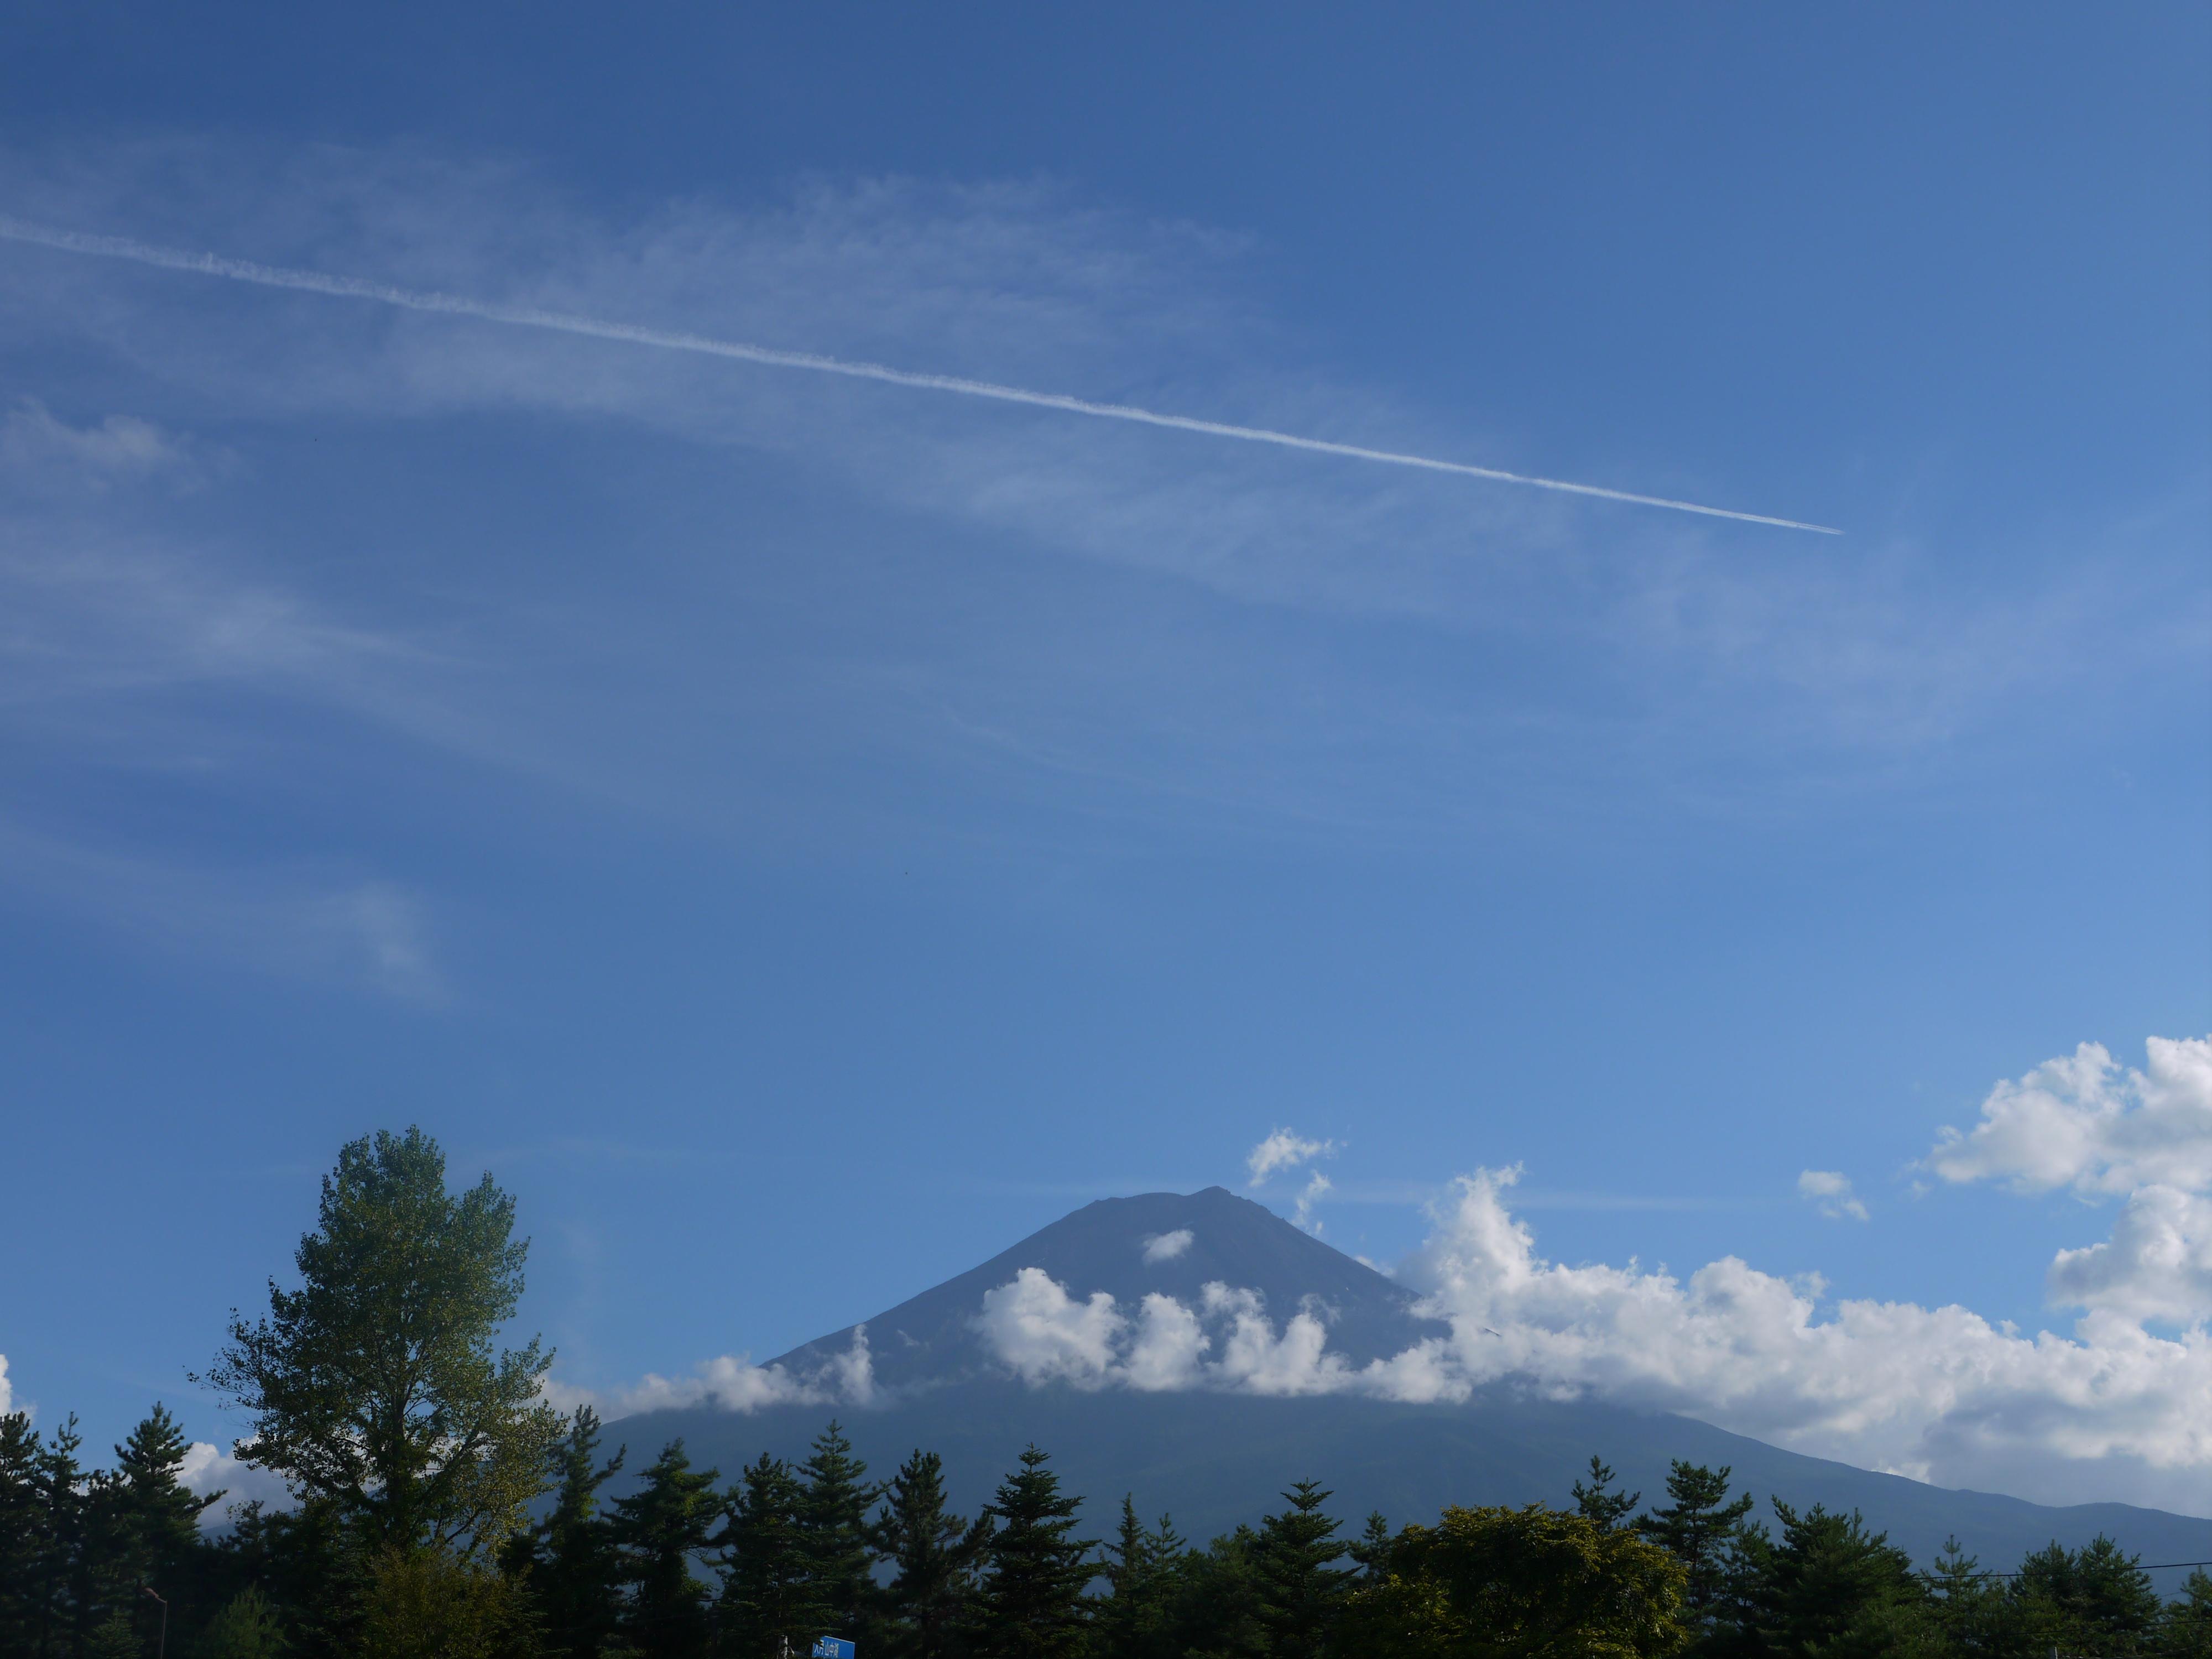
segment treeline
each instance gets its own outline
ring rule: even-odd
[[[2013,1575],[1987,1574],[1954,1547],[1928,1571],[1851,1516],[1774,1504],[1776,1528],[1755,1522],[1727,1471],[1676,1463],[1661,1505],[1619,1491],[1600,1459],[1560,1506],[1455,1508],[1394,1533],[1379,1514],[1350,1536],[1315,1483],[1292,1485],[1278,1511],[1198,1547],[1124,1498],[1110,1537],[1086,1537],[1081,1503],[1032,1446],[973,1518],[952,1513],[938,1455],[920,1450],[878,1482],[833,1421],[796,1467],[765,1455],[726,1482],[672,1440],[646,1469],[628,1472],[588,1407],[562,1419],[544,1401],[542,1347],[495,1348],[520,1295],[526,1246],[513,1238],[513,1201],[489,1180],[453,1196],[437,1145],[416,1130],[346,1146],[295,1256],[301,1289],[271,1288],[265,1317],[239,1317],[203,1382],[251,1419],[236,1455],[285,1481],[289,1505],[237,1504],[219,1535],[200,1523],[222,1495],[196,1496],[182,1484],[187,1442],[158,1406],[101,1470],[87,1468],[73,1419],[44,1437],[22,1413],[0,1419],[0,1659],[118,1659],[165,1651],[192,1659],[795,1659],[824,1635],[854,1641],[865,1659],[1483,1659],[1674,1656],[2148,1656],[2212,1659],[2212,1577],[2194,1572],[2179,1601],[2163,1605],[2137,1562],[2107,1541],[2033,1553]]]
[[[1378,1513],[1349,1537],[1313,1482],[1293,1485],[1279,1511],[1194,1548],[1165,1516],[1147,1524],[1126,1496],[1109,1538],[1089,1540],[1045,1453],[1031,1447],[974,1520],[951,1512],[938,1455],[919,1450],[878,1485],[833,1421],[797,1468],[764,1455],[724,1487],[672,1440],[626,1495],[604,1499],[626,1453],[603,1457],[599,1420],[580,1407],[547,1459],[545,1512],[486,1550],[380,1547],[362,1518],[321,1499],[283,1513],[244,1504],[227,1534],[206,1537],[197,1522],[209,1503],[179,1484],[185,1442],[158,1407],[102,1472],[85,1473],[72,1427],[44,1443],[21,1414],[0,1419],[0,1656],[114,1659],[155,1651],[167,1602],[170,1650],[193,1659],[377,1656],[497,1659],[765,1659],[807,1654],[818,1635],[842,1635],[870,1659],[1316,1659],[1387,1651],[1419,1656],[2212,1656],[2212,1577],[2193,1572],[2180,1600],[2164,1605],[2137,1562],[2103,1538],[2076,1552],[2054,1543],[1999,1576],[1952,1547],[1924,1571],[1860,1518],[1774,1503],[1778,1531],[1750,1519],[1751,1497],[1729,1494],[1729,1470],[1675,1463],[1664,1503],[1642,1514],[1596,1457],[1569,1507],[1449,1508],[1436,1522],[1391,1531]]]

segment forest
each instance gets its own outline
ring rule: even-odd
[[[1953,1548],[1923,1568],[1853,1515],[1770,1498],[1771,1525],[1724,1469],[1675,1462],[1662,1496],[1619,1491],[1601,1455],[1558,1504],[1468,1505],[1395,1527],[1377,1513],[1356,1529],[1329,1512],[1330,1492],[1290,1471],[1279,1509],[1200,1545],[1124,1494],[1110,1514],[1063,1488],[1046,1450],[1029,1447],[975,1516],[953,1514],[939,1456],[919,1449],[894,1471],[870,1471],[833,1420],[796,1466],[767,1456],[731,1474],[695,1467],[678,1438],[638,1468],[587,1405],[562,1415],[544,1397],[550,1356],[538,1342],[498,1347],[520,1297],[527,1243],[514,1237],[514,1201],[490,1181],[451,1194],[437,1143],[416,1129],[349,1144],[323,1184],[319,1224],[297,1249],[298,1290],[271,1286],[265,1316],[237,1316],[209,1369],[192,1378],[248,1419],[236,1456],[282,1478],[291,1502],[233,1504],[185,1486],[186,1435],[158,1405],[100,1468],[89,1467],[73,1419],[42,1432],[24,1412],[0,1418],[0,1658],[423,1659],[798,1659],[832,1636],[878,1659],[1323,1659],[1334,1655],[1506,1656],[2181,1656],[2212,1659],[2212,1580],[2200,1565],[2167,1602],[2140,1563],[2105,1539],[1990,1569]]]

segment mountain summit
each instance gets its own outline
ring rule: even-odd
[[[1040,1269],[1079,1304],[1103,1291],[1123,1309],[1135,1310],[1148,1295],[1163,1294],[1194,1308],[1203,1304],[1209,1285],[1259,1295],[1265,1315],[1278,1325],[1302,1311],[1316,1316],[1327,1329],[1328,1347],[1357,1366],[1397,1353],[1446,1328],[1413,1313],[1414,1296],[1382,1274],[1304,1232],[1261,1205],[1217,1186],[1190,1194],[1159,1193],[1095,1201],[1032,1235],[977,1267],[864,1322],[877,1386],[891,1390],[1005,1374],[980,1328],[987,1294],[1014,1283],[1024,1269]],[[851,1326],[801,1346],[774,1361],[796,1376],[817,1373],[848,1352],[860,1326]]]

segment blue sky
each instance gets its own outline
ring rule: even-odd
[[[1523,1165],[1509,1201],[1552,1262],[1821,1275],[1818,1319],[1866,1297],[2075,1334],[2051,1262],[2115,1235],[2145,1188],[2203,1196],[2195,1164],[1929,1164],[1996,1087],[2091,1042],[2142,1069],[2148,1041],[2212,1031],[2212,313],[2211,27],[2201,8],[1759,10],[1185,9],[575,12],[486,7],[202,10],[27,6],[0,75],[0,212],[44,226],[1081,396],[1842,526],[1831,538],[259,287],[0,241],[0,1049],[9,1154],[0,1164],[0,1345],[14,1398],[113,1438],[156,1396],[213,1441],[225,1426],[180,1381],[287,1255],[341,1140],[416,1120],[517,1192],[534,1246],[530,1310],[578,1389],[786,1349],[956,1273],[1091,1196],[1247,1180],[1247,1152],[1276,1127],[1330,1142],[1323,1236],[1385,1262],[1437,1258],[1455,1176]],[[2169,1443],[2067,1487],[2212,1510],[2212,1450]],[[2203,1389],[2206,1306],[2182,1296],[2146,1326]],[[1847,1179],[1866,1222],[1800,1189],[1808,1170]]]

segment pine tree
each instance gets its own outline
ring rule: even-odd
[[[89,1514],[88,1480],[77,1455],[82,1443],[73,1413],[40,1451],[37,1482],[44,1509],[40,1555],[33,1571],[37,1601],[33,1651],[41,1654],[71,1654],[89,1632],[94,1594],[88,1581],[87,1537]]]
[[[1674,1460],[1667,1484],[1670,1504],[1640,1518],[1636,1529],[1668,1550],[1685,1568],[1687,1577],[1684,1611],[1693,1631],[1711,1622],[1728,1589],[1730,1549],[1755,1500],[1748,1494],[1728,1502],[1732,1468],[1725,1465],[1717,1470]]]
[[[2167,1607],[2161,1620],[2155,1651],[2164,1659],[2212,1659],[2212,1577],[2200,1568],[2193,1571],[2183,1585],[2181,1595]]]
[[[938,1454],[917,1449],[902,1466],[886,1492],[884,1509],[868,1536],[875,1553],[890,1564],[893,1576],[877,1597],[873,1633],[894,1659],[937,1659],[956,1653],[975,1587],[975,1568],[989,1532],[950,1511],[944,1487],[942,1462]]]
[[[672,1440],[643,1476],[643,1486],[633,1495],[615,1500],[615,1534],[621,1551],[621,1577],[630,1590],[623,1620],[623,1635],[647,1659],[696,1659],[705,1652],[711,1635],[708,1589],[690,1571],[692,1556],[709,1547],[721,1504],[713,1491],[717,1471],[693,1469],[680,1437]]]
[[[1103,1570],[1109,1593],[1093,1609],[1092,1640],[1095,1649],[1107,1659],[1166,1659],[1178,1651],[1172,1640],[1175,1590],[1188,1547],[1165,1514],[1149,1528],[1139,1518],[1131,1496],[1126,1494],[1115,1538],[1105,1546]]]
[[[1363,1582],[1372,1583],[1388,1577],[1389,1559],[1394,1540],[1384,1516],[1378,1510],[1373,1510],[1368,1516],[1360,1539],[1349,1546],[1348,1553],[1361,1569]]]
[[[42,1491],[43,1444],[27,1413],[0,1414],[0,1654],[32,1653],[39,1626],[40,1572],[46,1556],[46,1506]]]
[[[2101,1534],[2078,1551],[2069,1551],[2056,1542],[2024,1558],[2010,1587],[2014,1603],[2037,1626],[2036,1639],[2067,1649],[2105,1652],[2135,1650],[2146,1643],[2160,1618],[2162,1605],[2136,1557],[2124,1553],[2112,1540]]]
[[[852,1455],[852,1445],[834,1419],[813,1443],[808,1460],[801,1467],[800,1536],[817,1612],[826,1628],[817,1633],[856,1638],[870,1597],[874,1553],[870,1542],[870,1512],[882,1490],[866,1482],[866,1466]]]
[[[185,1486],[180,1477],[190,1446],[175,1420],[159,1402],[115,1450],[117,1464],[99,1492],[113,1534],[110,1604],[129,1609],[126,1616],[149,1645],[155,1640],[161,1619],[161,1606],[142,1593],[149,1585],[169,1602],[172,1626],[180,1629],[198,1623],[206,1550],[200,1531],[201,1516],[225,1496],[220,1491],[199,1497]]]
[[[764,1454],[744,1471],[726,1502],[726,1522],[716,1541],[721,1551],[723,1583],[719,1621],[726,1650],[741,1659],[781,1659],[787,1652],[805,1653],[819,1620],[801,1535],[802,1488],[787,1465]]]
[[[1282,1495],[1290,1507],[1262,1520],[1254,1553],[1257,1620],[1265,1635],[1267,1650],[1277,1659],[1318,1659],[1336,1609],[1357,1574],[1334,1565],[1348,1553],[1348,1543],[1335,1535],[1339,1523],[1322,1512],[1322,1506],[1332,1494],[1309,1480],[1301,1480]]]
[[[1589,1460],[1590,1481],[1587,1486],[1578,1479],[1571,1488],[1577,1511],[1601,1531],[1612,1531],[1622,1524],[1641,1503],[1642,1492],[1625,1495],[1610,1491],[1616,1473],[1595,1453]]]
[[[987,1549],[988,1573],[978,1601],[975,1646],[983,1659],[1057,1659],[1081,1650],[1086,1620],[1084,1591],[1092,1574],[1091,1541],[1073,1538],[1080,1498],[1062,1496],[1057,1475],[1046,1468],[1049,1456],[1032,1444],[1020,1455],[1020,1468],[1001,1482],[987,1512],[996,1523]]]
[[[1771,1500],[1781,1526],[1781,1540],[1763,1555],[1762,1584],[1753,1601],[1759,1636],[1770,1651],[1793,1654],[1817,1652],[1840,1659],[1904,1653],[1913,1646],[1915,1616],[1925,1607],[1926,1591],[1905,1552],[1887,1543],[1886,1534],[1868,1530],[1859,1512],[1834,1515],[1817,1504],[1802,1513],[1778,1498]]]
[[[599,1492],[623,1466],[626,1447],[603,1463],[597,1461],[602,1424],[587,1404],[574,1409],[566,1437],[554,1448],[550,1461],[556,1493],[553,1508],[529,1534],[519,1535],[507,1559],[509,1571],[527,1581],[544,1620],[549,1652],[578,1659],[595,1659],[615,1637],[618,1621],[617,1576],[620,1570],[614,1526],[600,1511]]]

